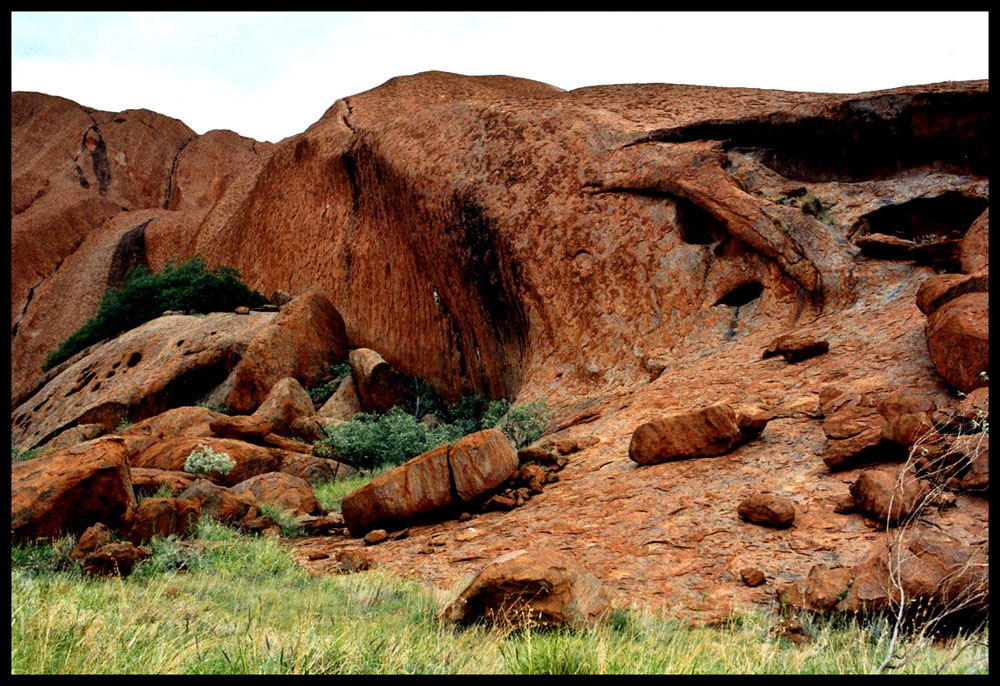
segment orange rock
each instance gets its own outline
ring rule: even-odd
[[[276,448],[267,448],[232,439],[175,437],[158,442],[129,457],[133,466],[178,471],[183,471],[185,463],[192,452],[203,444],[215,451],[227,454],[236,463],[232,471],[225,475],[211,476],[222,485],[234,485],[253,476],[278,470],[286,452]]]
[[[936,274],[922,283],[917,295],[916,305],[925,315],[929,316],[946,303],[968,293],[981,292],[989,292],[989,278],[988,271],[982,271],[977,273],[967,274]]]
[[[266,504],[279,507],[297,514],[317,514],[321,512],[321,508],[309,484],[301,478],[281,472],[269,472],[252,477],[235,485],[231,492],[238,497],[245,494],[252,496],[256,504]]]
[[[855,501],[856,509],[870,517],[879,525],[895,526],[925,504],[924,499],[928,491],[928,486],[909,469],[889,468],[888,469],[868,470],[862,473],[849,490]]]
[[[610,605],[603,591],[600,581],[566,554],[551,550],[516,550],[491,560],[456,598],[442,610],[441,616],[451,622],[470,622],[481,618],[506,628],[528,622],[549,626],[565,626],[578,629],[598,622],[610,612]]]
[[[502,432],[497,429],[491,429],[467,435],[452,445],[448,457],[456,494],[461,500],[468,501],[497,487],[515,473],[519,465],[517,454]]]
[[[983,375],[989,370],[989,350],[988,293],[968,293],[948,302],[935,311],[928,319],[925,331],[928,349],[938,373],[945,381],[964,393],[968,393],[989,383]]]
[[[169,487],[174,495],[184,490],[196,480],[196,476],[187,472],[149,468],[132,467],[129,472],[135,494],[139,496],[151,496],[164,486]]]
[[[253,498],[246,494],[240,495],[233,493],[230,489],[217,485],[206,479],[196,479],[191,485],[180,493],[178,497],[196,504],[199,508],[201,515],[211,517],[225,524],[234,524],[246,517],[253,505]]]
[[[199,504],[195,501],[178,498],[153,498],[143,499],[123,524],[122,536],[137,545],[151,541],[154,537],[165,538],[172,535],[181,538],[197,537],[200,514]]]
[[[738,513],[741,518],[750,522],[782,529],[791,526],[795,518],[795,509],[793,503],[787,498],[767,493],[758,493],[745,499],[738,505]]]
[[[968,274],[973,274],[984,271],[988,271],[989,261],[988,250],[989,212],[988,207],[973,223],[966,232],[959,244],[960,261],[963,273]]]
[[[135,502],[124,444],[120,437],[100,438],[33,459],[12,464],[11,499],[11,518],[12,540],[18,542],[43,537],[55,538],[66,533],[79,534],[95,523],[102,522],[113,528],[117,526],[126,512]]]
[[[363,411],[356,389],[352,375],[347,375],[341,382],[334,393],[322,406],[317,413],[323,419],[335,421],[348,421],[356,414]]]
[[[403,406],[412,412],[414,399],[414,389],[408,387],[406,377],[395,370],[376,351],[365,348],[358,348],[350,352],[349,360],[356,385],[357,395],[363,408],[370,413],[384,413],[394,406]]]
[[[312,387],[326,374],[329,366],[344,360],[347,354],[347,341],[343,320],[322,289],[314,288],[296,298],[280,310],[269,326],[260,331],[249,344],[235,375],[226,405],[236,412],[254,412],[272,389],[282,378],[292,377],[305,387]]]
[[[447,507],[453,503],[448,462],[449,446],[444,445],[416,457],[396,468],[377,477],[366,485],[344,497],[341,502],[341,509],[346,525],[354,537],[359,537],[376,528],[394,529],[404,522],[417,516]]]
[[[677,413],[643,424],[634,431],[629,448],[629,458],[642,465],[695,457],[720,455],[730,451],[739,442],[741,435],[733,408],[723,403],[717,403],[694,411]]]
[[[313,485],[324,482],[347,478],[356,473],[356,470],[348,465],[332,460],[301,453],[285,455],[281,465],[281,471],[298,477]]]

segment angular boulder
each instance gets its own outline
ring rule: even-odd
[[[312,387],[326,374],[329,366],[343,361],[347,354],[347,338],[342,318],[322,289],[313,288],[285,305],[269,324],[261,329],[249,343],[238,367],[234,372],[234,380],[226,402],[227,406],[236,412],[249,413],[257,409],[277,382],[286,377],[292,377],[305,387]]]
[[[275,506],[296,514],[319,514],[322,510],[311,487],[301,478],[280,472],[271,472],[252,477],[235,485],[231,490],[236,497],[251,496],[255,504],[261,504]]]
[[[322,419],[331,422],[349,421],[354,415],[363,411],[352,374],[348,374],[341,381],[333,395],[321,406],[317,413]]]
[[[96,550],[111,542],[112,536],[110,529],[102,523],[98,522],[87,529],[78,539],[73,549],[70,554],[71,559],[81,561]]]
[[[929,317],[925,328],[928,350],[939,375],[948,383],[962,392],[968,393],[989,383],[983,375],[989,371],[989,352],[988,293],[977,292],[965,294],[944,304]]]
[[[64,534],[79,534],[98,521],[116,528],[128,510],[136,501],[131,482],[124,441],[117,437],[100,438],[33,459],[12,464],[11,499],[11,518],[12,542],[18,542],[43,537],[55,538]]]
[[[599,580],[566,554],[554,550],[537,549],[533,550],[519,550],[499,556],[488,563],[461,593],[443,609],[441,616],[450,622],[467,623],[481,619],[504,628],[526,624],[546,626],[561,626],[577,629],[599,622],[611,611]]]
[[[452,445],[448,455],[456,493],[461,500],[468,501],[497,487],[509,478],[517,471],[519,464],[517,454],[502,432],[496,428],[467,435]]]
[[[254,498],[249,494],[237,495],[227,488],[217,485],[206,479],[197,479],[187,488],[180,493],[179,498],[195,503],[199,508],[201,515],[210,517],[224,524],[233,524],[243,519],[248,515],[253,505]]]
[[[643,424],[634,431],[629,448],[629,457],[638,464],[645,465],[694,457],[721,455],[733,449],[741,439],[741,431],[736,422],[736,414],[728,404],[717,403],[697,410],[675,413]]]
[[[143,499],[122,525],[122,536],[136,545],[148,542],[155,538],[165,538],[172,535],[181,538],[190,538],[197,537],[200,514],[198,503],[191,500],[176,498],[154,498]]]
[[[925,315],[930,316],[943,305],[965,294],[979,292],[989,292],[989,276],[987,271],[971,274],[940,274],[932,276],[922,283],[918,291],[916,303],[918,307]]]
[[[134,467],[151,468],[175,471],[182,471],[189,456],[201,445],[205,445],[214,451],[227,454],[236,464],[228,474],[212,475],[208,477],[223,485],[230,486],[257,475],[278,470],[287,452],[276,448],[263,447],[232,439],[175,437],[154,444],[129,457]]]
[[[359,400],[365,411],[371,413],[384,413],[394,406],[401,406],[412,412],[415,396],[414,389],[408,385],[408,379],[402,374],[398,372],[376,351],[365,348],[358,348],[350,352],[349,361]]]
[[[748,522],[781,529],[791,526],[795,518],[795,509],[793,503],[788,498],[767,493],[758,493],[745,499],[738,505],[738,513],[740,517]]]
[[[928,487],[912,470],[905,468],[883,468],[864,471],[849,489],[854,499],[856,509],[872,519],[879,525],[895,526],[925,505]]]
[[[341,508],[345,523],[353,537],[360,537],[375,528],[393,529],[412,518],[450,506],[454,501],[449,473],[449,446],[443,445],[416,457],[396,468],[377,477],[367,484],[342,499]]]

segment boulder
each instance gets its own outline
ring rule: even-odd
[[[183,471],[186,462],[191,453],[201,445],[205,445],[214,451],[227,454],[236,464],[228,474],[211,475],[209,478],[223,485],[231,486],[257,475],[278,470],[287,452],[276,448],[263,447],[232,439],[175,437],[157,443],[131,456],[132,466],[177,471]]]
[[[178,497],[196,504],[202,516],[208,516],[224,524],[233,524],[245,518],[253,507],[254,498],[246,494],[238,495],[230,489],[217,485],[206,479],[197,479],[187,488],[180,493]]]
[[[375,529],[369,532],[362,538],[367,546],[376,545],[389,539],[389,535],[387,531],[383,529]]]
[[[349,374],[341,380],[333,395],[321,406],[317,413],[320,417],[331,422],[349,421],[354,415],[363,411],[357,392],[353,376]]]
[[[850,488],[850,492],[854,499],[856,510],[871,518],[880,526],[896,526],[926,504],[925,499],[928,493],[928,486],[910,469],[897,467],[868,470],[862,473]]]
[[[238,368],[234,370],[234,381],[225,405],[237,412],[250,413],[257,409],[271,390],[282,378],[291,377],[305,387],[312,387],[322,379],[330,365],[343,361],[347,354],[347,338],[342,318],[322,289],[313,288],[291,301],[275,314],[267,326],[261,328],[249,343]]]
[[[517,454],[502,432],[496,428],[467,435],[452,445],[448,456],[456,495],[463,501],[468,501],[492,490],[508,479],[517,471],[519,464]]]
[[[261,421],[271,427],[271,431],[265,431],[263,435],[272,431],[280,435],[287,435],[290,427],[297,419],[310,417],[315,414],[312,402],[307,392],[297,380],[289,376],[280,380],[272,386],[265,399],[252,416],[255,420]]]
[[[717,403],[697,410],[675,413],[643,424],[634,431],[629,448],[629,457],[638,464],[645,465],[694,457],[721,455],[736,447],[742,436],[733,409],[724,403]]]
[[[538,549],[534,550],[519,550],[502,555],[490,561],[458,596],[443,609],[441,616],[450,622],[467,623],[481,619],[504,628],[523,625],[560,626],[577,629],[599,622],[609,614],[610,606],[599,580],[564,553],[551,550]]]
[[[909,448],[919,443],[928,449],[931,444],[941,442],[936,433],[934,423],[927,411],[909,414],[901,414],[886,422],[883,427],[882,434],[883,439],[900,445]]]
[[[449,446],[443,445],[416,457],[403,464],[377,477],[367,484],[344,497],[341,502],[341,510],[346,524],[352,536],[357,538],[376,528],[394,529],[410,519],[450,506],[453,502],[448,458]]]
[[[988,207],[973,223],[966,232],[959,244],[959,258],[963,274],[972,274],[983,271],[988,271],[989,261],[988,250],[989,212]]]
[[[122,527],[122,536],[136,545],[148,542],[155,538],[165,538],[169,536],[175,536],[179,538],[197,538],[200,513],[198,503],[188,499],[155,497],[142,500],[134,510],[130,512]]]
[[[950,616],[961,621],[983,617],[988,608],[988,569],[986,548],[982,545],[969,545],[939,532],[927,531],[903,538],[891,551],[882,542],[862,564],[852,567],[824,568],[814,565],[807,577],[778,588],[778,598],[781,606],[822,613],[860,613],[886,610],[904,598],[912,610],[919,610],[921,619]]]
[[[937,408],[933,399],[929,395],[905,388],[893,392],[881,398],[877,405],[879,413],[889,422],[898,416],[908,414],[925,413],[932,416]]]
[[[99,522],[86,529],[78,539],[74,548],[70,554],[71,559],[81,561],[98,549],[111,542],[112,536],[112,532],[102,523]]]
[[[62,448],[70,447],[78,444],[98,437],[102,435],[106,432],[104,425],[100,424],[81,424],[70,428],[62,432],[42,446],[43,450],[48,451],[58,450]]]
[[[928,349],[938,373],[946,382],[965,393],[969,393],[977,388],[988,385],[988,380],[983,375],[989,372],[989,358],[988,293],[977,292],[963,295],[951,300],[936,310],[928,319],[925,330]]]
[[[764,359],[780,354],[788,363],[795,363],[826,352],[829,348],[829,343],[812,335],[803,333],[790,333],[779,337],[766,347],[762,355]]]
[[[763,573],[759,569],[753,568],[745,568],[740,571],[741,579],[746,586],[751,587],[755,587],[764,583],[766,579]]]
[[[264,504],[278,507],[296,514],[320,514],[322,510],[311,487],[301,478],[280,472],[271,472],[252,477],[235,485],[231,490],[233,494],[239,497],[245,494],[252,497],[256,505]]]
[[[972,274],[938,274],[931,277],[922,283],[918,291],[916,303],[918,307],[925,315],[930,316],[943,305],[967,293],[984,292],[988,293],[989,287],[989,275],[986,271]]]
[[[210,425],[212,433],[220,437],[246,441],[259,441],[275,429],[271,422],[255,413],[254,415],[242,415],[230,416],[222,415],[213,420]]]
[[[348,358],[360,403],[367,413],[385,413],[393,406],[401,406],[410,411],[414,410],[415,392],[406,376],[396,371],[379,353],[367,348],[358,348],[351,351]]]
[[[156,493],[160,488],[165,486],[170,489],[172,495],[176,495],[190,486],[198,477],[187,472],[182,471],[135,467],[130,469],[130,475],[135,495],[147,497]]]
[[[14,410],[12,436],[17,444],[32,447],[42,444],[73,425],[99,423],[109,433],[117,431],[124,420],[135,424],[171,409],[193,405],[224,384],[238,362],[243,348],[272,315],[263,314],[247,317],[215,312],[204,317],[184,316],[163,317],[150,321],[101,344],[57,375]],[[171,417],[170,422],[179,424],[179,418]],[[196,414],[208,417],[207,411]],[[191,416],[184,413],[184,422]]]
[[[354,468],[343,463],[302,453],[294,453],[286,455],[282,462],[280,471],[298,477],[313,485],[339,479],[345,479],[357,472]]]
[[[123,439],[116,437],[100,438],[29,460],[12,464],[11,499],[11,519],[12,541],[17,542],[43,537],[55,538],[64,534],[78,535],[98,521],[115,528],[135,501]]]
[[[214,434],[211,426],[216,420],[227,416],[202,406],[184,406],[171,409],[134,424],[119,432],[125,439],[131,455],[164,440],[177,437],[210,437]]]
[[[787,528],[792,524],[795,518],[795,509],[793,503],[787,498],[767,493],[758,493],[745,499],[738,505],[738,513],[741,518],[750,522],[780,529]]]
[[[773,417],[773,412],[767,410],[759,405],[751,404],[744,404],[735,408],[736,418],[736,423],[740,430],[742,440],[749,440],[759,435]]]
[[[98,576],[128,576],[138,563],[152,556],[152,549],[146,546],[137,546],[128,541],[119,541],[106,544],[84,557],[81,562],[82,571],[85,575]]]

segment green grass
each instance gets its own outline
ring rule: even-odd
[[[232,674],[275,673],[512,673],[517,674],[586,673],[868,673],[882,660],[888,633],[849,621],[811,623],[813,643],[800,647],[769,635],[770,618],[762,611],[744,615],[720,628],[692,628],[644,611],[617,611],[610,622],[582,631],[526,631],[509,633],[480,626],[458,627],[437,620],[437,611],[452,594],[375,569],[357,574],[322,578],[310,576],[277,540],[244,536],[207,518],[202,521],[199,533],[208,546],[203,554],[180,553],[177,541],[154,541],[154,555],[127,578],[93,579],[80,576],[79,570],[37,561],[59,556],[41,553],[44,544],[12,547],[11,673]],[[949,673],[988,673],[988,647],[974,646],[955,657],[956,648],[945,645],[925,649],[902,673],[930,673],[945,665]]]
[[[325,482],[313,486],[313,490],[321,506],[327,511],[341,511],[340,501],[347,495],[365,485],[374,478],[392,468],[390,465],[372,470],[360,470],[349,478]]]

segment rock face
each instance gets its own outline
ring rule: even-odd
[[[138,422],[177,407],[192,406],[227,381],[255,333],[275,316],[270,313],[256,313],[248,318],[232,314],[214,313],[204,317],[176,316],[160,317],[102,344],[70,366],[18,407],[13,414],[12,437],[17,444],[27,447],[40,445],[69,426],[84,423],[101,423],[107,432],[116,431],[122,422]]]
[[[732,408],[725,404],[714,404],[696,411],[677,413],[644,424],[634,431],[629,448],[629,457],[638,464],[643,465],[694,457],[719,455],[729,451],[741,440],[741,431],[736,422],[736,415]]]
[[[12,465],[11,498],[11,518],[12,540],[16,542],[42,537],[57,537],[66,533],[79,534],[95,523],[101,522],[114,527],[135,503],[124,443],[119,437],[101,438]]]
[[[329,366],[343,361],[347,354],[347,340],[343,319],[322,289],[311,289],[283,307],[266,328],[256,334],[248,346],[242,363],[236,372],[226,405],[237,412],[252,412],[263,402],[276,382],[286,377],[292,377],[306,387],[311,387],[325,375]]]
[[[502,626],[516,626],[523,623],[530,622],[546,626],[567,626],[571,628],[579,628],[600,621],[611,609],[598,580],[565,554],[548,550],[520,550],[497,557],[487,564],[466,588],[442,612],[443,618],[455,622],[468,622],[480,619]]]
[[[475,510],[475,538],[462,541],[440,517],[369,549],[373,564],[449,586],[493,556],[535,546],[586,551],[586,563],[619,608],[640,597],[677,615],[705,621],[725,617],[736,604],[766,602],[766,588],[804,577],[812,567],[853,567],[877,533],[861,512],[832,512],[866,463],[899,460],[907,454],[905,422],[879,412],[880,399],[903,386],[933,399],[936,429],[956,408],[955,390],[981,377],[987,293],[948,286],[925,301],[917,291],[928,279],[988,271],[988,82],[953,82],[858,94],[819,94],[652,84],[593,87],[569,91],[510,77],[466,77],[435,72],[403,77],[337,102],[307,131],[271,146],[221,131],[197,136],[181,123],[147,111],[101,112],[42,94],[12,93],[12,433],[17,449],[34,447],[83,422],[107,429],[200,401],[224,406],[235,389],[243,412],[252,412],[280,378],[294,377],[305,389],[328,378],[341,353],[299,362],[332,340],[314,338],[328,309],[302,294],[318,288],[341,317],[351,347],[375,350],[398,374],[421,379],[448,400],[475,393],[522,403],[544,398],[553,410],[545,441],[600,436],[600,443],[567,456],[556,482],[515,509]],[[46,354],[94,313],[100,294],[135,264],[153,268],[193,256],[235,267],[259,292],[298,294],[277,312],[226,313],[246,329],[224,365],[187,349],[187,336],[175,352],[149,367],[155,335],[134,367],[126,367],[133,350],[107,340],[43,375],[36,373]],[[766,408],[770,423],[759,434],[737,416],[743,446],[709,460],[670,460],[637,468],[626,456],[637,426],[717,402]],[[958,491],[953,506],[924,513],[918,526],[945,530],[971,546],[988,530],[988,501],[981,491]],[[795,528],[776,534],[735,524],[734,497],[749,487],[795,501]],[[791,330],[830,343],[828,352],[795,365],[761,359],[761,350]],[[182,439],[123,433],[131,455]],[[754,588],[739,582],[738,570],[751,567],[765,571],[769,584]],[[165,374],[198,358],[206,365],[170,387]],[[352,538],[334,537],[302,546],[326,546],[331,567],[340,546],[358,546]],[[299,307],[297,323],[275,328],[273,322]],[[197,329],[199,345],[211,347],[214,328]],[[148,369],[151,380],[114,386]],[[257,467],[278,469],[271,453]],[[270,433],[259,441],[289,446]],[[957,418],[947,430],[972,429]]]

